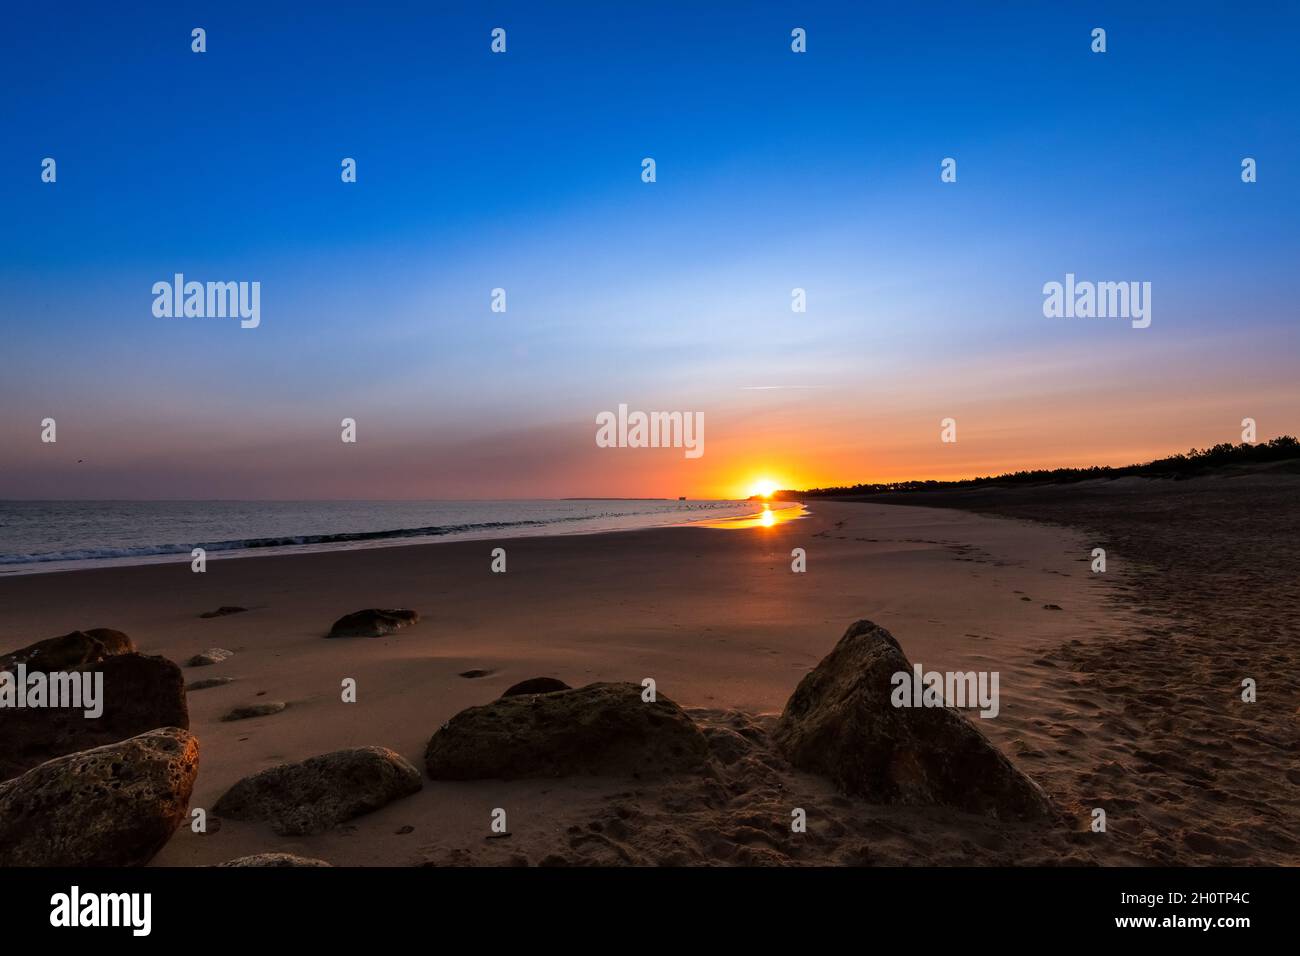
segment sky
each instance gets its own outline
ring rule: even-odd
[[[0,498],[456,498],[745,495],[763,478],[788,488],[1136,461],[1241,438],[1242,418],[1256,419],[1260,439],[1300,431],[1296,273],[1300,252],[1300,185],[1291,164],[1300,152],[1300,8],[1294,3],[596,3],[531,0],[525,3],[223,4],[25,5],[8,13],[0,62]],[[1043,286],[1070,273],[1082,280],[1151,282],[1151,326],[1139,330],[1122,318],[1045,317]],[[260,282],[260,326],[214,317],[156,317],[152,287],[180,272],[189,280]],[[703,414],[704,455],[689,459],[680,448],[599,448],[595,417],[618,408]],[[1257,160],[1257,182],[1242,183],[1242,158]],[[192,28],[206,29],[207,52],[192,53]],[[342,418],[356,420],[356,443],[340,441]],[[341,181],[342,158],[356,159],[357,182]],[[791,51],[792,29],[806,30],[807,53]],[[1091,52],[1095,27],[1106,29],[1106,53]],[[942,419],[956,421],[956,442],[941,442]],[[943,159],[956,159],[956,182],[941,181]],[[41,181],[44,158],[56,159],[56,182]],[[506,289],[506,312],[491,311],[494,288]],[[791,311],[794,288],[806,289],[806,312]],[[56,442],[42,442],[43,419],[56,419]],[[506,53],[491,52],[496,27],[506,30]],[[642,181],[644,158],[654,158],[656,181]]]

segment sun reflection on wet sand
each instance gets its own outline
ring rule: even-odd
[[[810,512],[799,502],[788,502],[774,509],[769,503],[762,503],[762,510],[750,515],[732,518],[715,519],[692,523],[692,527],[703,527],[730,530],[736,530],[759,527],[768,528],[807,516]]]

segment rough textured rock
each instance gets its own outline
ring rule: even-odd
[[[227,616],[245,612],[249,609],[239,606],[221,606],[215,610],[201,613],[199,617],[203,619],[208,619]]]
[[[48,639],[0,656],[0,670],[11,670],[19,663],[26,664],[28,668],[46,671],[64,671],[77,670],[111,656],[135,652],[135,648],[131,638],[122,632],[105,628],[94,628],[83,631],[75,631],[62,636]]]
[[[486,705],[462,710],[432,736],[426,750],[426,768],[431,779],[505,779],[583,774],[643,776],[697,770],[708,762],[708,746],[701,732],[679,706],[660,694],[654,703],[643,702],[641,686],[630,683],[594,683],[578,689],[537,695],[505,697]]]
[[[380,808],[395,800],[419,791],[423,785],[418,770],[397,753],[382,747],[362,747],[319,755],[297,763],[283,764],[244,778],[219,799],[212,812],[237,820],[267,820],[280,835],[305,835],[323,832],[344,821]]]
[[[406,609],[367,609],[346,615],[335,622],[326,636],[330,638],[359,637],[378,637],[392,633],[403,627],[417,623],[419,619],[418,612]]]
[[[143,865],[149,861],[187,818],[188,805],[198,768],[198,741],[180,728],[162,728],[107,746],[55,758],[0,786],[0,866],[78,867]]]
[[[278,701],[269,701],[262,703],[236,707],[221,717],[222,721],[228,722],[276,714],[286,709],[287,703]]]
[[[944,707],[893,707],[891,675],[913,670],[897,641],[884,629],[865,619],[852,625],[827,657],[803,679],[788,702],[775,731],[776,745],[793,766],[828,777],[845,792],[874,802],[948,806],[1001,819],[1044,818],[1054,813],[1042,789],[1013,766],[959,711]]]
[[[102,716],[87,720],[82,709],[50,708],[6,708],[0,711],[0,779],[9,779],[53,758],[123,740],[160,727],[189,728],[189,717],[180,667],[165,658],[131,653],[110,656],[73,670],[102,674]],[[25,666],[33,670],[47,657],[40,655]]]
[[[511,686],[501,695],[503,698],[516,696],[556,692],[571,689],[569,685],[557,679],[548,677],[538,677],[523,681]]]
[[[286,853],[271,852],[246,856],[234,859],[218,864],[219,867],[330,867],[333,865],[321,859],[303,857]]]
[[[189,667],[208,666],[220,663],[234,656],[234,652],[227,649],[214,647],[193,656],[185,663]]]

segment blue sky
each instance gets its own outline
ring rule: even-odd
[[[1298,99],[1295,4],[836,4],[536,3],[319,5],[296,15],[275,4],[78,5],[11,12],[1,59],[0,271],[0,496],[471,496],[488,480],[494,494],[725,493],[734,473],[766,467],[817,483],[1109,459],[1233,439],[1228,426],[1258,408],[1263,432],[1296,431],[1296,316]],[[719,455],[698,468],[671,455],[593,457],[591,418],[620,402],[710,413]],[[1064,275],[1153,282],[1153,328],[1043,319],[1041,285]],[[193,279],[261,281],[263,326],[152,316],[150,286],[178,271]],[[944,408],[969,409],[972,442],[944,463],[912,432]],[[364,464],[333,461],[341,416],[362,422]],[[33,444],[45,414],[60,420],[59,450]],[[1241,157],[1259,160],[1259,183],[1240,182]],[[508,314],[488,311],[490,289],[507,288]],[[808,289],[809,313],[790,314],[793,286]],[[957,158],[958,183],[940,184],[939,161]],[[358,183],[340,183],[341,157],[357,159]],[[44,156],[58,159],[58,183],[39,182]],[[808,54],[789,51],[794,26],[808,30]],[[208,53],[190,52],[192,27],[207,29]],[[508,53],[492,55],[489,32],[507,29]],[[1089,51],[1094,26],[1109,31],[1105,55]],[[642,157],[656,158],[658,182],[640,182]],[[749,386],[798,384],[816,389],[753,391]]]

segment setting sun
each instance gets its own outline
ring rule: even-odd
[[[762,479],[754,484],[751,491],[751,495],[755,495],[766,498],[771,497],[779,488],[778,484],[774,481],[767,479]]]

